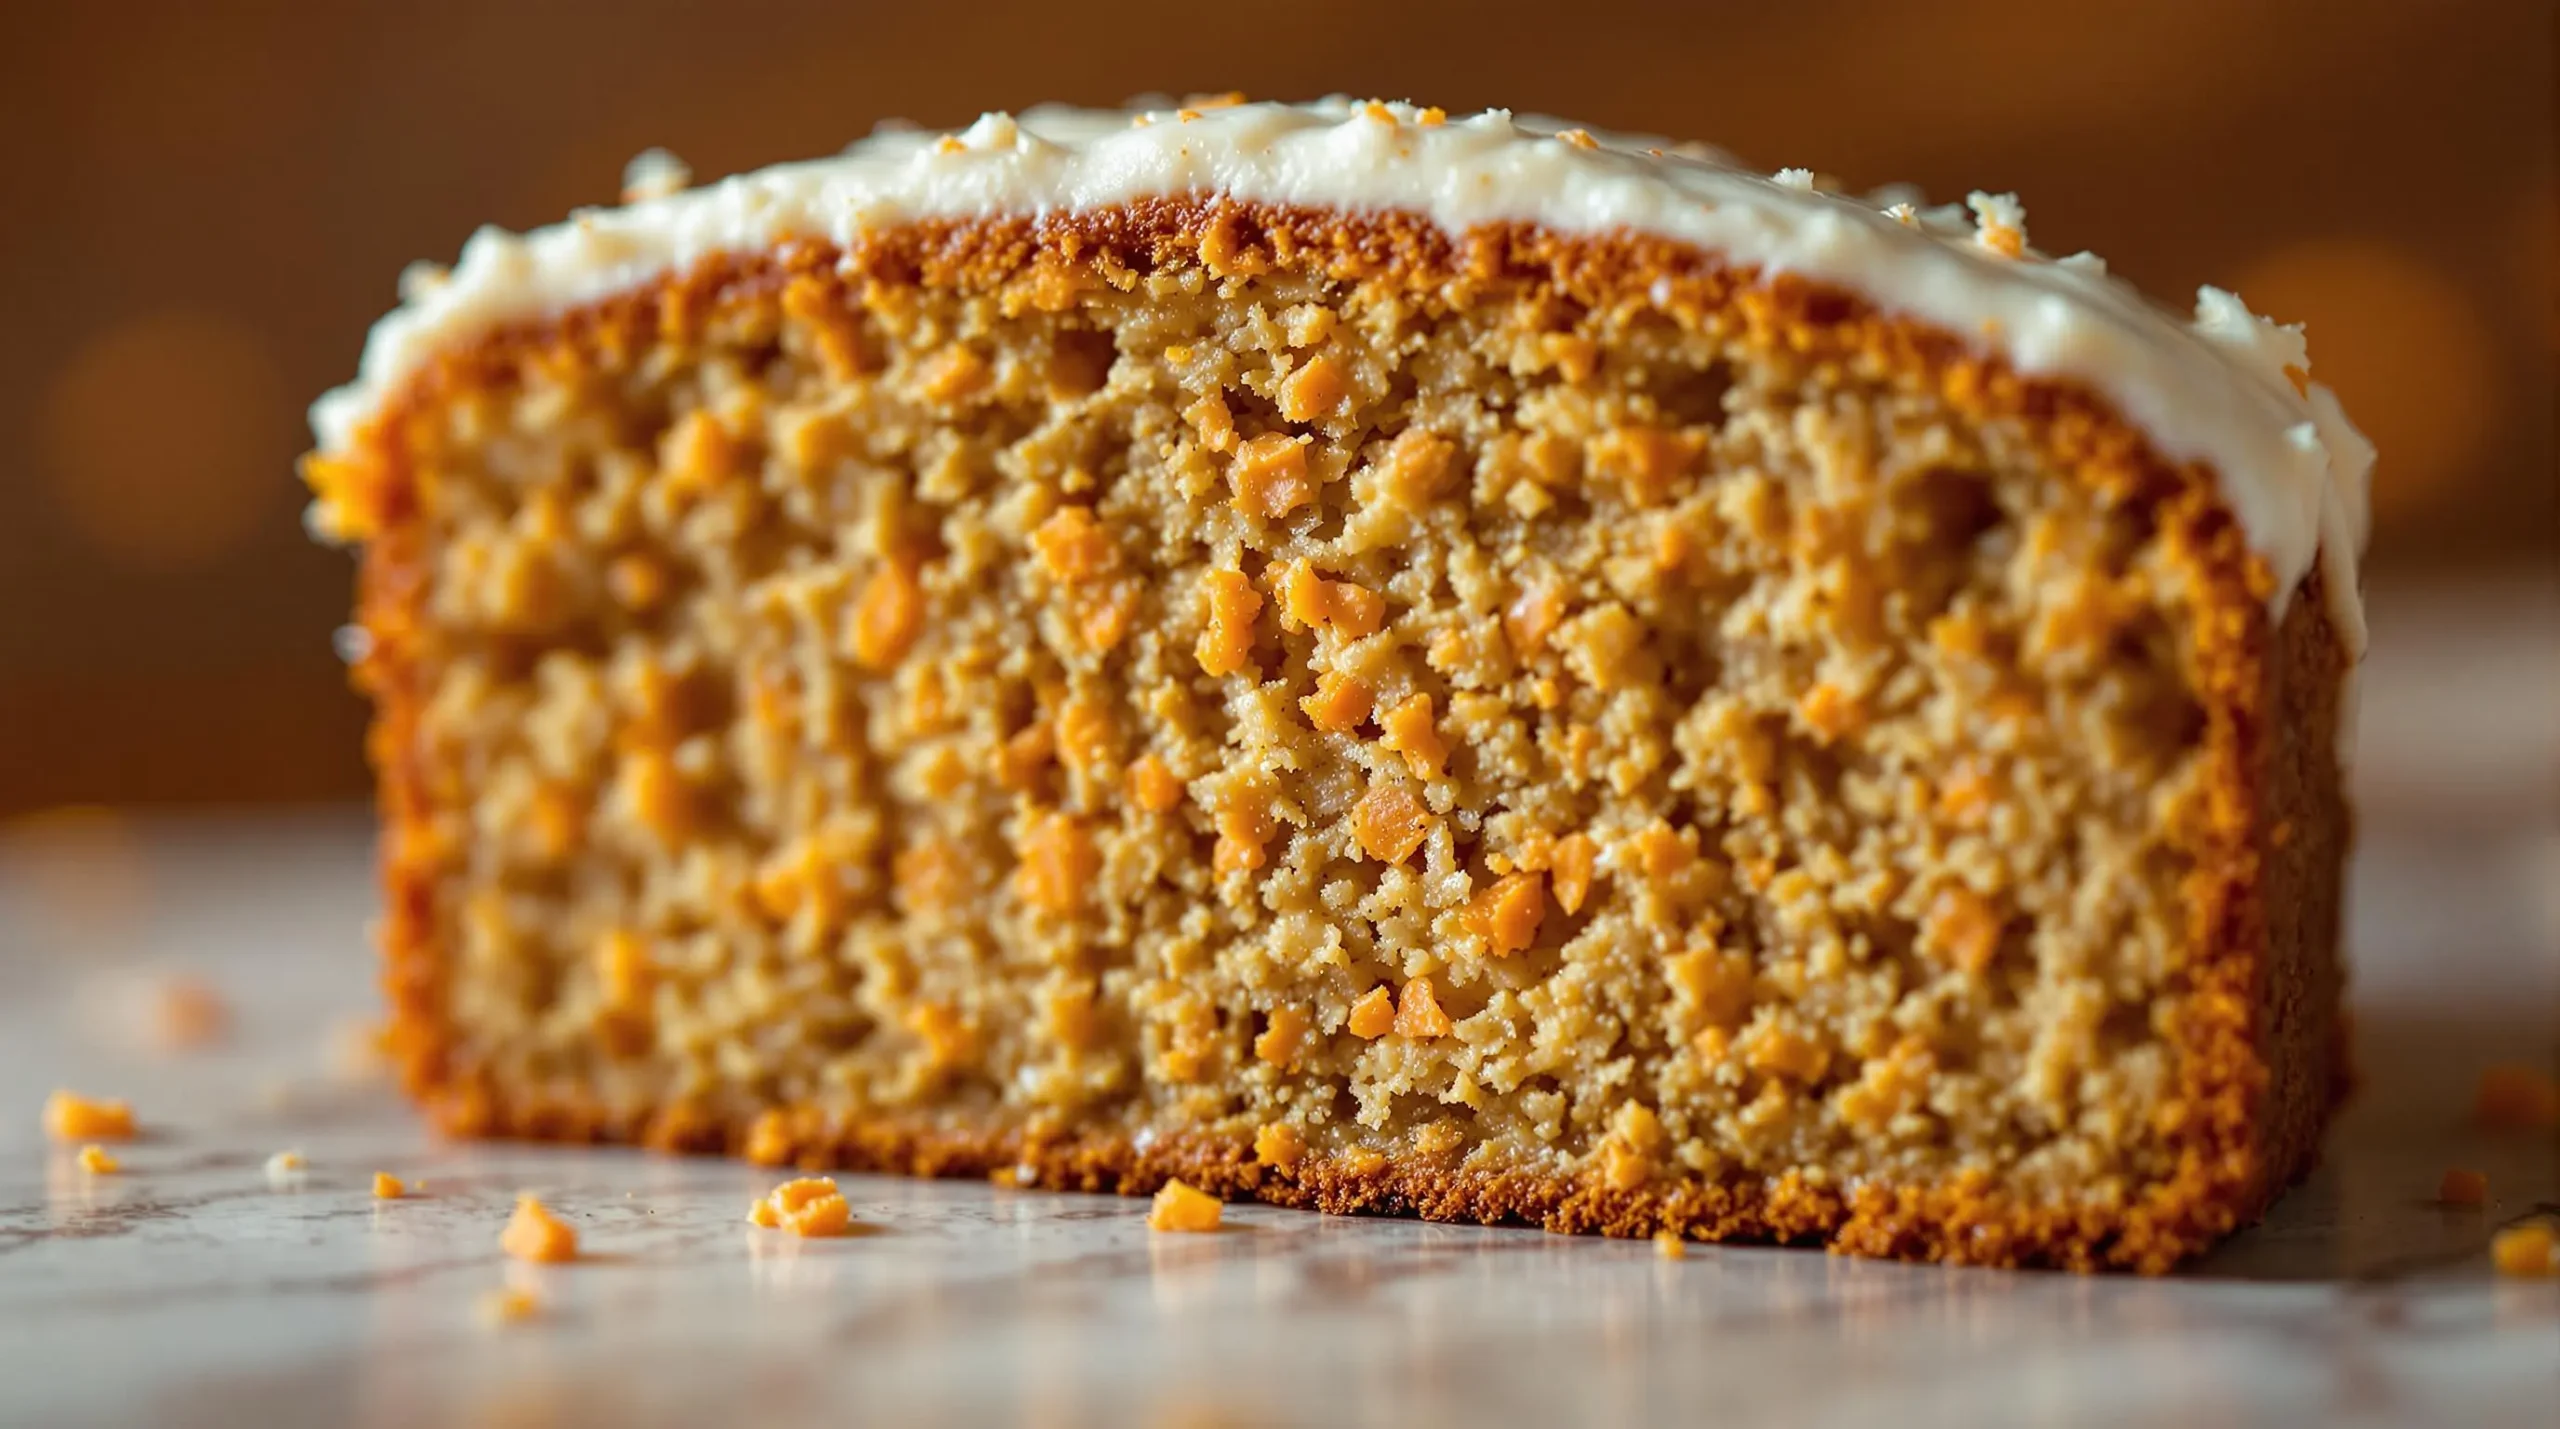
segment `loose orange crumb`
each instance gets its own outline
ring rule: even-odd
[[[519,1197],[514,1213],[500,1237],[501,1248],[508,1255],[520,1260],[537,1263],[558,1263],[572,1261],[578,1257],[578,1238],[575,1229],[552,1214],[538,1198],[528,1195]]]
[[[1071,767],[1080,771],[1092,771],[1105,764],[1112,752],[1117,727],[1107,708],[1097,700],[1079,698],[1067,701],[1060,709],[1056,721],[1055,740],[1060,757]]]
[[[850,651],[857,662],[868,668],[880,670],[900,659],[922,630],[924,594],[913,567],[903,560],[884,562],[867,580],[856,602]]]
[[[1383,623],[1386,603],[1382,595],[1356,583],[1323,579],[1311,562],[1302,559],[1290,562],[1279,579],[1278,592],[1285,628],[1314,627],[1353,640],[1375,633]]]
[[[1675,1260],[1687,1258],[1687,1247],[1684,1238],[1674,1231],[1665,1230],[1656,1233],[1653,1239],[1658,1256],[1663,1259]]]
[[[1595,874],[1597,850],[1594,841],[1584,834],[1577,832],[1557,842],[1550,856],[1550,884],[1558,905],[1568,916],[1577,913],[1586,900]]]
[[[1156,1231],[1205,1232],[1218,1230],[1223,1216],[1223,1203],[1217,1199],[1176,1179],[1167,1182],[1155,1196],[1147,1220],[1149,1228]]]
[[[1109,533],[1096,521],[1089,507],[1065,506],[1053,513],[1034,533],[1032,539],[1045,573],[1053,579],[1070,585],[1109,573],[1117,563],[1117,549]]]
[[[1143,756],[1131,766],[1128,776],[1130,797],[1145,811],[1160,814],[1170,811],[1180,803],[1184,793],[1183,783],[1159,756],[1151,753]]]
[[[1600,346],[1595,340],[1578,333],[1547,333],[1540,338],[1540,345],[1543,352],[1555,365],[1568,382],[1579,383],[1586,381],[1597,372],[1600,364]]]
[[[2482,1072],[2475,1095],[2475,1115],[2483,1125],[2502,1130],[2543,1131],[2560,1125],[2560,1086],[2549,1072],[2518,1062],[2490,1066]]]
[[[1026,839],[1018,884],[1026,903],[1052,914],[1070,914],[1083,909],[1089,888],[1100,867],[1100,853],[1081,821],[1066,813],[1052,813],[1034,823]]]
[[[1452,483],[1456,452],[1453,442],[1418,428],[1410,428],[1391,441],[1382,464],[1388,491],[1400,505],[1416,506],[1445,492]]]
[[[1238,436],[1234,426],[1232,412],[1221,393],[1212,391],[1184,410],[1185,419],[1190,422],[1203,445],[1214,452],[1231,452],[1237,446]],[[1175,348],[1166,351],[1167,361],[1179,362],[1187,359],[1174,357]]]
[[[401,1179],[386,1172],[377,1171],[372,1178],[372,1193],[376,1200],[394,1200],[404,1198],[408,1193],[408,1188]]]
[[[2500,1230],[2492,1240],[2492,1260],[2499,1274],[2519,1278],[2547,1278],[2560,1275],[2560,1236],[2549,1223],[2537,1220]]]
[[[1354,805],[1354,835],[1362,851],[1369,857],[1388,864],[1400,864],[1413,855],[1427,839],[1433,822],[1430,812],[1404,788],[1394,784],[1375,785]]]
[[[598,986],[608,1007],[632,1008],[646,1000],[653,976],[646,948],[639,936],[627,929],[614,929],[599,941],[595,957]]]
[[[1415,1040],[1428,1040],[1447,1035],[1454,1029],[1451,1020],[1438,1004],[1431,979],[1426,976],[1414,978],[1406,984],[1399,998],[1392,1026],[1396,1034]]]
[[[230,1015],[227,1003],[208,985],[191,977],[170,977],[159,984],[154,1012],[154,1041],[164,1050],[181,1051],[198,1049],[219,1042],[229,1027]]]
[[[1313,1022],[1304,1008],[1285,1004],[1269,1012],[1265,1029],[1254,1040],[1253,1049],[1257,1058],[1266,1063],[1286,1068],[1294,1062],[1305,1037]]]
[[[1053,760],[1057,744],[1055,727],[1048,719],[1040,717],[1004,741],[997,751],[995,771],[998,783],[1006,789],[1017,792],[1029,791]]]
[[[1432,696],[1417,693],[1408,697],[1385,714],[1381,721],[1383,732],[1382,747],[1402,754],[1411,772],[1417,779],[1434,780],[1441,777],[1449,748],[1435,728]]]
[[[541,1312],[542,1302],[532,1291],[520,1288],[506,1288],[489,1292],[479,1301],[479,1313],[482,1320],[491,1325],[517,1324],[534,1318]]]
[[[1280,415],[1289,422],[1310,422],[1333,414],[1350,394],[1350,385],[1339,364],[1329,356],[1320,354],[1310,359],[1282,382],[1278,396]]]
[[[1465,916],[1469,926],[1486,938],[1489,952],[1499,958],[1524,950],[1534,942],[1544,915],[1543,879],[1537,873],[1517,872],[1507,875],[1472,901]]]
[[[1747,1055],[1753,1069],[1767,1075],[1786,1078],[1801,1083],[1811,1083],[1819,1080],[1830,1065],[1830,1053],[1819,1041],[1772,1026],[1754,1039]]]
[[[1959,885],[1942,889],[1932,903],[1921,929],[1921,946],[1961,970],[1978,974],[1988,967],[1996,955],[2002,931],[2002,920],[1987,899]]]
[[[685,780],[666,748],[645,747],[635,751],[624,764],[622,778],[633,809],[644,824],[662,838],[672,841],[683,836],[691,828],[692,800]]]
[[[1237,571],[1213,570],[1203,578],[1201,589],[1205,606],[1205,627],[1197,642],[1194,652],[1203,672],[1218,678],[1239,671],[1249,662],[1255,641],[1254,622],[1262,607],[1264,598],[1244,575]]]
[[[1675,878],[1688,870],[1696,861],[1696,852],[1693,846],[1665,823],[1657,821],[1631,837],[1630,842],[1637,866],[1649,882],[1660,884]]]
[[[120,1162],[100,1146],[93,1143],[82,1147],[78,1155],[78,1163],[83,1171],[92,1175],[113,1174],[121,1170]]]
[[[92,1100],[65,1089],[57,1089],[48,1099],[43,1110],[43,1126],[49,1137],[58,1142],[90,1140],[113,1141],[130,1139],[136,1130],[130,1104],[122,1100]]]
[[[1854,699],[1831,682],[1816,684],[1798,703],[1798,715],[1822,743],[1827,744],[1855,731],[1862,721],[1862,715]]]
[[[1293,1168],[1303,1156],[1305,1148],[1303,1139],[1296,1129],[1285,1123],[1273,1122],[1257,1129],[1254,1146],[1257,1163],[1285,1170]]]
[[[1310,479],[1305,443],[1285,433],[1268,433],[1242,443],[1228,471],[1233,492],[1231,503],[1236,509],[1256,513],[1268,519],[1276,519],[1314,499],[1314,487]]]
[[[2488,1186],[2487,1179],[2482,1173],[2470,1169],[2454,1168],[2445,1171],[2440,1182],[2437,1199],[2444,1204],[2476,1209],[2486,1203]]]
[[[1337,671],[1328,670],[1319,675],[1316,693],[1300,699],[1300,707],[1315,727],[1328,732],[1343,733],[1355,730],[1368,716],[1372,707],[1372,692],[1364,682]]]
[[[1392,994],[1382,983],[1361,996],[1350,1009],[1347,1026],[1352,1034],[1365,1040],[1375,1040],[1393,1029],[1396,1011]]]
[[[1446,123],[1446,112],[1442,108],[1434,106],[1423,109],[1417,117],[1417,123],[1426,127],[1437,127]]]
[[[923,391],[928,400],[938,403],[956,402],[978,392],[988,385],[993,373],[985,360],[967,346],[956,344],[946,349],[933,360],[924,378]]]
[[[1230,872],[1259,870],[1269,861],[1266,846],[1279,827],[1269,807],[1269,790],[1259,785],[1247,785],[1230,789],[1216,815],[1217,838],[1213,850],[1213,871],[1222,876]]]
[[[831,1178],[803,1177],[783,1183],[750,1207],[749,1222],[765,1228],[785,1229],[801,1237],[831,1237],[846,1234],[851,1224],[849,1206]]]
[[[1573,128],[1558,132],[1554,137],[1575,147],[1594,151],[1599,147],[1595,139],[1585,129]]]

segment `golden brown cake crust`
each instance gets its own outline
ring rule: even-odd
[[[369,748],[382,781],[385,983],[394,1014],[393,1046],[410,1093],[449,1131],[569,1140],[635,1140],[664,1150],[745,1153],[807,1165],[939,1175],[1013,1174],[1045,1186],[1144,1194],[1174,1176],[1207,1190],[1334,1212],[1377,1211],[1633,1236],[1668,1231],[1704,1239],[1827,1243],[1841,1252],[1960,1262],[2162,1271],[2252,1219],[2309,1164],[2340,1084],[2336,905],[2347,828],[2333,744],[2344,661],[2314,574],[2293,596],[2281,625],[2267,618],[2269,581],[2203,466],[2171,464],[2083,386],[2023,377],[1946,332],[1884,315],[1849,293],[1727,267],[1677,244],[1630,235],[1568,236],[1523,227],[1485,228],[1455,239],[1419,219],[1170,200],[1069,217],[926,223],[880,233],[851,253],[810,245],[700,267],[653,289],[492,335],[429,366],[367,430],[331,492],[366,542],[358,613],[374,644],[357,677],[378,708]],[[2031,1204],[1985,1176],[1926,1186],[1818,1186],[1801,1177],[1624,1188],[1412,1156],[1307,1154],[1286,1170],[1259,1164],[1249,1138],[1087,1137],[953,1127],[914,1117],[829,1127],[814,1108],[783,1108],[763,1121],[674,1104],[620,1119],[586,1097],[492,1084],[455,1066],[430,911],[445,856],[430,835],[416,738],[422,695],[403,634],[425,619],[426,563],[411,521],[416,492],[393,434],[405,409],[488,383],[555,348],[603,349],[695,323],[721,305],[821,270],[895,283],[978,283],[1086,263],[1142,271],[1176,257],[1228,274],[1286,265],[1337,276],[1443,282],[1525,275],[1592,306],[1668,284],[1684,301],[1741,312],[1756,333],[1818,358],[1921,375],[1955,411],[2023,424],[2054,470],[2144,510],[2193,589],[2209,812],[2178,831],[2188,866],[2188,955],[2179,974],[2175,1088],[2158,1121],[2178,1169],[2117,1208]]]

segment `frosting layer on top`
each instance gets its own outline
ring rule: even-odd
[[[659,193],[519,236],[484,227],[449,271],[419,268],[403,278],[403,303],[373,328],[355,381],[315,403],[311,423],[322,450],[344,450],[362,423],[438,350],[501,324],[547,315],[639,287],[714,254],[752,252],[795,238],[850,245],[866,232],[916,219],[1078,212],[1155,196],[1220,194],[1279,205],[1416,212],[1455,232],[1486,222],[1525,222],[1568,234],[1634,230],[1688,244],[1737,264],[1829,283],[1975,342],[2027,375],[2080,380],[2106,399],[2167,458],[2210,463],[2240,527],[2274,573],[2277,611],[2317,560],[2342,638],[2360,654],[2364,635],[2356,562],[2366,542],[2372,449],[2326,388],[2312,381],[2301,331],[2253,316],[2231,293],[2201,289],[2193,322],[2154,306],[2088,254],[2048,261],[2025,246],[2024,213],[2012,196],[1973,195],[1967,213],[1827,192],[1803,169],[1762,177],[1705,148],[1594,133],[1493,110],[1470,118],[1336,98],[1312,104],[1244,104],[1204,110],[1104,111],[1047,108],[985,117],[958,135],[883,131],[828,159],[781,165],[687,191]],[[642,190],[680,180],[681,169],[661,161]]]

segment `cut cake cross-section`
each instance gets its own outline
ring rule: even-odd
[[[1333,100],[1135,114],[1037,110],[585,214],[525,238],[483,232],[451,272],[416,272],[350,386],[315,409],[315,529],[362,548],[356,678],[376,704],[393,1041],[412,1093],[448,1128],[1143,1193],[1168,1181],[1280,1203],[1638,1235],[1818,1242],[1858,1254],[2160,1271],[2254,1217],[2308,1165],[2340,1084],[2341,707],[2362,637],[2355,572],[2370,455],[2285,330],[2208,289],[2191,324],[2150,307],[2089,260],[2037,255],[2013,200],[1923,213],[1578,130]]]

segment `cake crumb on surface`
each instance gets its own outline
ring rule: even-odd
[[[1178,1179],[1168,1181],[1155,1195],[1146,1221],[1150,1229],[1165,1232],[1206,1232],[1218,1229],[1222,1221],[1224,1203]]]
[[[2445,1205],[2473,1208],[2483,1205],[2487,1197],[2488,1184],[2485,1176],[2477,1171],[2459,1168],[2445,1170],[2440,1182],[2437,1199]]]
[[[1673,1260],[1685,1259],[1687,1255],[1686,1241],[1677,1232],[1666,1230],[1657,1233],[1652,1237],[1658,1257]]]
[[[2548,1278],[2560,1275],[2560,1236],[2549,1222],[2536,1220],[2503,1229],[2493,1237],[2491,1249],[2493,1263],[2499,1275],[2516,1278]]]
[[[2502,1063],[2483,1070],[2475,1093],[2475,1115],[2483,1125],[2502,1130],[2548,1130],[2560,1125],[2560,1085],[2548,1071],[2519,1063]]]
[[[378,1200],[393,1200],[403,1198],[409,1194],[409,1188],[401,1179],[386,1172],[376,1171],[372,1179],[372,1194]]]
[[[134,1134],[134,1119],[128,1102],[114,1099],[93,1100],[67,1090],[57,1089],[48,1099],[43,1110],[43,1123],[49,1138],[59,1142],[130,1139]]]
[[[93,1143],[82,1147],[78,1155],[78,1163],[83,1171],[92,1175],[112,1174],[121,1170],[120,1162],[100,1146]]]
[[[265,1177],[271,1189],[284,1190],[300,1189],[307,1179],[307,1162],[302,1153],[295,1150],[286,1150],[275,1153],[268,1158],[263,1167]]]
[[[571,1261],[578,1257],[578,1237],[574,1228],[558,1218],[536,1197],[525,1195],[518,1198],[515,1210],[500,1238],[501,1249],[516,1259],[536,1263],[555,1263]]]
[[[844,1235],[851,1226],[849,1207],[832,1178],[806,1177],[784,1182],[750,1207],[748,1222],[761,1227],[787,1230],[801,1237],[830,1237]]]

